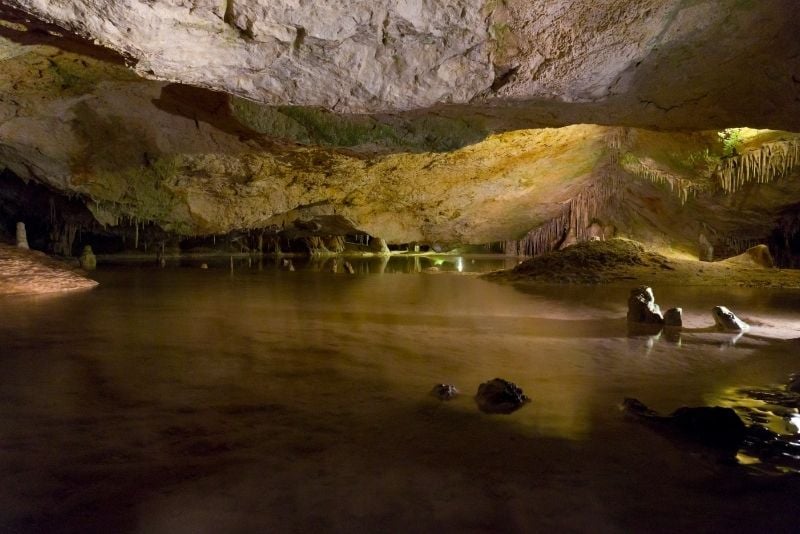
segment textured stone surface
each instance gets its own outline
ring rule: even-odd
[[[721,251],[728,235],[745,241],[770,234],[775,215],[800,199],[799,167],[777,180],[728,194],[711,172],[720,163],[721,149],[717,131],[688,133],[583,125],[492,134],[498,123],[473,112],[462,118],[433,113],[363,116],[337,114],[316,108],[272,107],[189,86],[141,79],[102,49],[52,34],[31,31],[17,22],[0,25],[0,167],[83,200],[101,223],[111,228],[123,221],[152,223],[183,234],[207,234],[263,227],[294,228],[294,220],[336,221],[325,228],[326,233],[348,232],[355,228],[395,243],[479,243],[522,238],[529,230],[563,214],[567,205],[576,208],[565,225],[572,243],[578,227],[594,225],[610,229],[608,235],[622,235],[696,254],[697,235],[705,231]],[[761,143],[798,138],[783,132],[757,132],[742,150],[758,150]]]
[[[800,13],[794,0],[641,0],[556,0],[545,2],[518,0],[475,2],[463,0],[342,1],[254,0],[179,0],[110,2],[105,0],[10,0],[5,3],[128,56],[139,75],[217,89],[269,104],[317,105],[343,112],[397,111],[464,103],[509,125],[591,122],[649,126],[710,128],[749,125],[800,131],[799,87]]]

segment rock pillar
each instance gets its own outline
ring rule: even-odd
[[[22,222],[18,222],[16,226],[16,237],[17,247],[25,249],[29,249],[29,245],[27,239],[25,224]]]

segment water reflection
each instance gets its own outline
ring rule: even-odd
[[[663,339],[629,338],[625,318],[626,288],[554,288],[528,294],[470,276],[345,276],[329,262],[294,259],[295,273],[274,262],[251,263],[223,260],[202,270],[192,262],[176,266],[107,267],[95,273],[102,284],[93,292],[54,299],[2,300],[0,430],[0,531],[55,531],[79,524],[75,531],[158,532],[330,530],[394,530],[527,531],[544,526],[579,530],[589,523],[610,531],[642,530],[652,523],[652,511],[666,509],[659,522],[667,530],[686,530],[711,516],[722,521],[781,530],[779,510],[792,506],[794,497],[747,495],[757,514],[716,492],[685,493],[705,482],[710,473],[648,431],[626,423],[615,408],[623,397],[638,397],[660,410],[703,404],[708,392],[747,382],[770,383],[800,368],[799,352],[757,337],[800,320],[797,307],[763,305],[763,295],[734,297],[760,323],[738,343],[720,352],[718,333],[683,333],[681,346]],[[533,402],[510,416],[487,416],[478,412],[472,396],[480,383],[498,376],[518,383]],[[414,272],[436,266],[429,257],[352,262],[353,270],[363,274]],[[690,328],[704,328],[717,297],[687,291],[667,297],[684,305]],[[434,383],[454,384],[465,394],[444,404],[428,395]],[[462,270],[497,268],[463,257]],[[458,262],[447,261],[437,267],[458,271]]]
[[[318,272],[362,274],[387,274],[402,273],[406,274],[426,272],[479,273],[511,268],[517,264],[518,260],[512,257],[496,256],[405,255],[361,257],[353,256],[316,256],[266,257],[254,258],[250,257],[218,258],[182,258],[176,264],[182,267],[197,267],[203,263],[219,268],[228,268],[232,261],[234,270],[245,270],[254,268],[258,270],[302,270]],[[351,266],[352,270],[346,267]],[[113,264],[113,260],[108,263]]]

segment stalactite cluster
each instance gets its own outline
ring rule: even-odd
[[[738,156],[727,158],[720,164],[715,173],[719,186],[727,193],[734,193],[750,182],[768,183],[785,176],[800,164],[800,140],[795,139],[787,141],[780,141],[764,144],[759,148]]]
[[[695,196],[697,192],[696,186],[689,180],[681,178],[646,164],[640,161],[624,163],[623,167],[626,171],[641,179],[647,180],[653,183],[663,186],[667,186],[671,192],[677,195],[682,205],[686,203],[690,196]]]
[[[577,195],[566,202],[561,213],[557,216],[529,232],[519,240],[504,241],[503,246],[504,253],[508,255],[529,256],[534,256],[557,249],[571,232],[577,241],[584,241],[589,239],[588,229],[594,219],[603,217],[613,203],[620,201],[620,194],[622,190],[621,183],[616,173],[606,173],[594,183],[580,191]]]

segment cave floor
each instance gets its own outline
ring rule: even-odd
[[[699,446],[674,442],[623,416],[618,407],[623,397],[635,397],[664,413],[681,406],[713,404],[733,387],[778,384],[800,369],[800,290],[653,286],[661,307],[682,306],[688,330],[680,339],[628,335],[624,319],[627,287],[587,286],[518,289],[470,276],[395,272],[383,265],[381,274],[348,275],[302,270],[288,272],[238,261],[232,272],[226,263],[186,267],[106,266],[91,275],[101,283],[95,290],[45,297],[2,297],[0,420],[0,532],[140,532],[144,533],[413,531],[506,532],[557,531],[628,532],[796,531],[798,479],[757,466],[724,465]],[[480,414],[471,398],[480,383],[498,376],[516,382],[533,401],[510,416]],[[708,332],[711,306],[725,304],[754,326],[744,337]],[[439,382],[456,384],[464,394],[443,404],[427,394]]]

